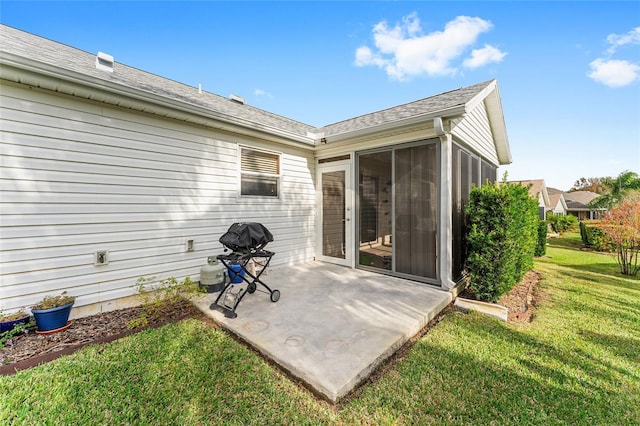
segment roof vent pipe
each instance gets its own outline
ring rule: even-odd
[[[96,59],[96,67],[97,69],[109,72],[113,72],[114,64],[114,57],[102,52],[98,52]]]
[[[233,94],[232,93],[229,97],[230,100],[243,105],[245,104],[245,99],[237,95]]]

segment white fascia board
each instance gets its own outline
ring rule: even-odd
[[[480,104],[493,92],[497,89],[497,83],[495,79],[494,79],[482,90],[476,94],[473,98],[466,103],[466,108],[468,112],[476,108]]]
[[[494,136],[496,151],[500,165],[510,164],[512,160],[501,103],[497,81],[494,79],[482,90],[466,104],[466,110],[470,111],[484,101],[488,114],[490,127]]]
[[[496,147],[496,152],[501,165],[511,164],[512,160],[502,106],[497,84],[496,84],[493,91],[485,98],[485,104],[487,108],[490,123],[489,123],[493,133]]]
[[[22,80],[21,72],[27,72],[46,78],[38,79],[39,87],[64,93],[71,90],[60,90],[66,87],[70,89],[72,85],[78,85],[77,91],[68,94],[88,93],[86,89],[99,90],[100,92],[90,92],[90,96],[81,96],[97,101],[118,105],[118,97],[125,97],[129,108],[141,111],[150,111],[149,104],[153,104],[157,111],[163,111],[159,115],[184,121],[194,122],[216,128],[243,134],[281,143],[306,147],[313,150],[314,144],[314,138],[305,137],[273,127],[264,125],[237,117],[224,114],[196,105],[157,95],[153,93],[134,88],[32,60],[5,52],[0,52],[0,78],[20,83],[33,84]],[[205,120],[194,120],[192,115],[203,118]],[[220,124],[215,124],[211,120]]]

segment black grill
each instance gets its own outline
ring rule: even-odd
[[[231,253],[221,254],[215,257],[228,269],[229,281],[214,302],[210,305],[210,309],[220,311],[228,318],[235,318],[237,307],[246,294],[256,292],[258,283],[268,291],[271,302],[277,302],[281,296],[279,290],[272,289],[259,278],[266,270],[272,258],[275,253],[264,249],[266,245],[274,240],[273,235],[264,225],[254,222],[243,222],[235,223],[219,238],[219,242],[225,247],[225,251],[231,250]],[[261,265],[260,270],[255,270],[255,264]]]
[[[269,230],[261,223],[253,222],[247,222],[243,223],[235,223],[229,228],[227,232],[220,237],[219,242],[229,249],[235,252],[247,252],[253,250],[259,250],[265,247],[268,243],[273,241],[273,236]]]

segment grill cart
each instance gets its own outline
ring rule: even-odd
[[[247,293],[251,294],[255,292],[258,283],[269,292],[270,300],[275,303],[280,299],[280,290],[271,289],[259,278],[266,270],[275,253],[264,249],[268,243],[273,241],[273,237],[269,230],[260,223],[252,222],[245,223],[235,223],[220,237],[219,241],[225,248],[225,254],[221,254],[215,257],[228,269],[229,281],[217,297],[214,303],[210,304],[210,309],[221,312],[228,318],[237,318],[236,308]],[[255,267],[256,264],[261,265],[260,269]],[[226,253],[229,249],[231,253]]]

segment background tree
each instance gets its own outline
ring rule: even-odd
[[[606,192],[607,188],[603,183],[603,179],[612,179],[609,177],[604,178],[598,177],[590,177],[588,178],[582,177],[576,181],[573,186],[568,192],[579,191],[588,191],[593,192],[598,194],[602,194]]]
[[[589,207],[596,208],[601,208],[610,209],[614,206],[622,202],[625,196],[633,196],[634,192],[640,190],[640,176],[635,172],[629,171],[625,171],[615,178],[602,178],[602,183],[606,189],[605,193],[591,202]]]
[[[618,263],[622,274],[635,276],[638,272],[640,265],[638,265],[638,257],[640,249],[640,203],[625,201],[612,208],[603,221],[601,228],[606,236],[610,239],[616,249]]]

